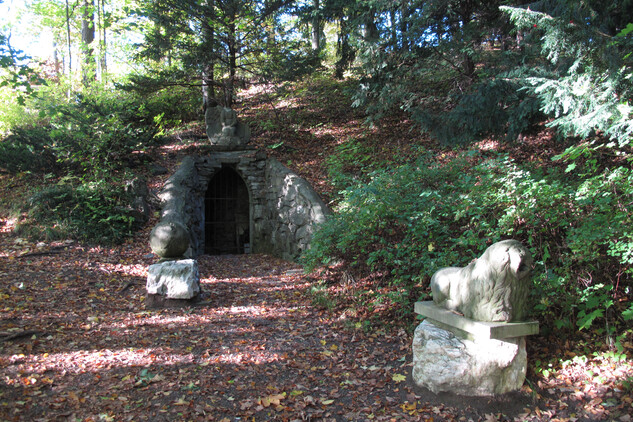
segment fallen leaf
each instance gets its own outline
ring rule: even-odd
[[[394,374],[391,379],[397,383],[399,383],[406,380],[406,376],[401,374]]]

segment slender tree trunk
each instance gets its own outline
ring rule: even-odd
[[[396,14],[396,10],[392,9],[388,12],[390,12],[391,36],[391,44],[393,49],[396,50],[398,45],[397,33]]]
[[[68,73],[70,79],[72,76],[72,57],[71,38],[70,19],[69,4],[68,0],[65,1],[66,21],[67,37],[68,59]]]
[[[100,80],[105,83],[107,80],[107,55],[106,32],[107,26],[104,3],[105,3],[105,0],[97,0],[97,9],[99,32],[99,70]]]
[[[408,26],[409,8],[406,0],[401,0],[400,11],[400,29],[402,41],[402,47],[401,45],[403,51],[409,51],[410,49],[408,33]]]
[[[229,56],[229,77],[226,85],[225,98],[225,107],[232,107],[235,94],[235,88],[237,64],[237,60],[236,29],[234,19],[232,19],[229,25],[228,50]]]
[[[88,86],[95,76],[94,71],[94,65],[93,61],[94,51],[92,45],[95,38],[94,2],[94,0],[84,0],[82,20],[82,30],[81,34],[82,38],[83,61],[82,78],[84,86]]]
[[[362,33],[364,40],[371,43],[377,41],[379,36],[379,32],[375,20],[375,16],[371,13],[367,12],[364,16],[364,25]]]
[[[353,61],[355,57],[354,51],[352,49],[349,42],[349,29],[348,20],[345,16],[341,16],[340,21],[340,28],[338,40],[338,54],[339,58],[335,65],[335,76],[340,79],[342,79],[345,71]]]
[[[470,81],[473,81],[475,76],[475,64],[474,59],[471,53],[469,52],[470,48],[469,48],[464,51],[463,55],[462,64],[462,70],[464,75],[468,77]],[[462,24],[462,31],[471,22],[472,18],[473,7],[472,3],[468,1],[461,2],[460,17]],[[477,40],[472,40],[465,39],[464,41],[471,45],[469,46],[476,49],[477,46]]]
[[[55,70],[55,74],[57,79],[57,81],[61,80],[61,66],[59,58],[58,46],[56,42],[54,40],[53,47],[53,57]]]
[[[206,112],[207,107],[212,106],[212,104],[215,100],[214,77],[215,64],[214,55],[214,48],[215,36],[214,29],[209,22],[214,22],[214,0],[206,0],[206,12],[202,23],[203,37],[204,61],[202,75],[202,88],[203,112]]]
[[[313,6],[312,27],[311,36],[312,50],[316,52],[321,51],[321,36],[320,38],[321,29],[320,27],[321,23],[319,15],[320,4],[320,0],[313,0]]]

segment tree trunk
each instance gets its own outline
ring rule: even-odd
[[[321,25],[319,14],[320,3],[319,0],[313,0],[313,4],[312,27],[311,36],[312,50],[317,52],[321,50],[321,39],[320,35],[321,31],[320,25]]]
[[[56,42],[54,40],[53,45],[53,57],[55,70],[55,74],[57,81],[61,81],[61,73],[62,71],[60,62],[59,57],[58,46]]]
[[[341,16],[340,21],[340,28],[338,40],[338,54],[339,58],[335,65],[335,75],[338,79],[342,79],[345,71],[354,60],[354,52],[349,43],[349,25],[345,16]]]
[[[400,29],[402,41],[401,47],[403,51],[409,51],[410,49],[408,31],[408,26],[409,8],[406,0],[401,0],[400,11]]]
[[[464,75],[472,82],[475,76],[475,65],[473,57],[469,51],[470,48],[465,50],[463,54],[462,65],[462,70]],[[472,3],[468,1],[465,1],[460,4],[461,5],[459,13],[460,13],[460,19],[462,23],[462,30],[464,30],[471,21],[474,8]],[[469,40],[464,39],[470,46],[472,48],[476,48],[476,40],[469,39]]]
[[[203,16],[203,24],[202,22],[204,59],[202,74],[202,89],[203,113],[215,101],[214,76],[215,65],[214,54],[214,41],[215,34],[214,29],[209,22],[214,22],[214,0],[207,0],[206,5],[205,16]]]
[[[236,27],[233,17],[230,22],[231,22],[228,26],[229,31],[228,40],[229,70],[229,77],[226,83],[225,92],[225,107],[232,107],[234,101],[237,63]]]
[[[363,37],[366,42],[374,43],[378,40],[379,36],[379,32],[375,21],[375,17],[373,13],[367,12],[364,17],[364,26],[362,32]]]
[[[72,78],[72,56],[71,41],[70,18],[69,5],[68,0],[66,0],[65,3],[66,21],[67,37],[68,59],[68,72],[69,78]]]
[[[82,38],[83,65],[82,74],[82,78],[84,86],[88,86],[95,77],[93,58],[94,52],[92,47],[92,43],[95,39],[94,10],[94,0],[84,0],[82,20],[82,30],[81,34]]]
[[[390,12],[391,36],[391,45],[394,50],[397,49],[398,43],[397,34],[396,17],[396,13],[394,9],[390,9],[389,14]]]
[[[107,55],[106,32],[107,25],[104,4],[106,0],[97,0],[97,10],[99,25],[99,47],[99,69],[100,79],[103,83],[107,81]]]

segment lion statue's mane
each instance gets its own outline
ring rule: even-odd
[[[520,321],[525,317],[528,292],[533,261],[529,250],[516,240],[504,240],[496,243],[487,248],[481,257],[462,268],[453,267],[441,269],[434,274],[431,280],[431,288],[434,302],[438,305],[457,312],[461,312],[464,316],[475,320],[495,322]]]

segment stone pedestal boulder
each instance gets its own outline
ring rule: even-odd
[[[179,258],[185,255],[190,246],[190,237],[187,229],[185,225],[177,221],[161,221],[155,226],[150,235],[150,246],[153,252],[162,258]]]
[[[147,300],[146,305],[151,308],[183,305],[190,304],[198,299],[201,290],[199,273],[197,261],[192,259],[186,259],[182,260],[167,261],[154,264],[149,267],[146,287],[147,293]]]
[[[520,389],[525,379],[527,364],[526,344],[525,337],[506,338],[501,340],[490,338],[476,338],[472,340],[456,334],[425,319],[416,329],[412,346],[413,352],[413,367],[412,374],[414,382],[418,385],[427,388],[434,393],[447,392],[468,396],[488,396],[516,391]]]

